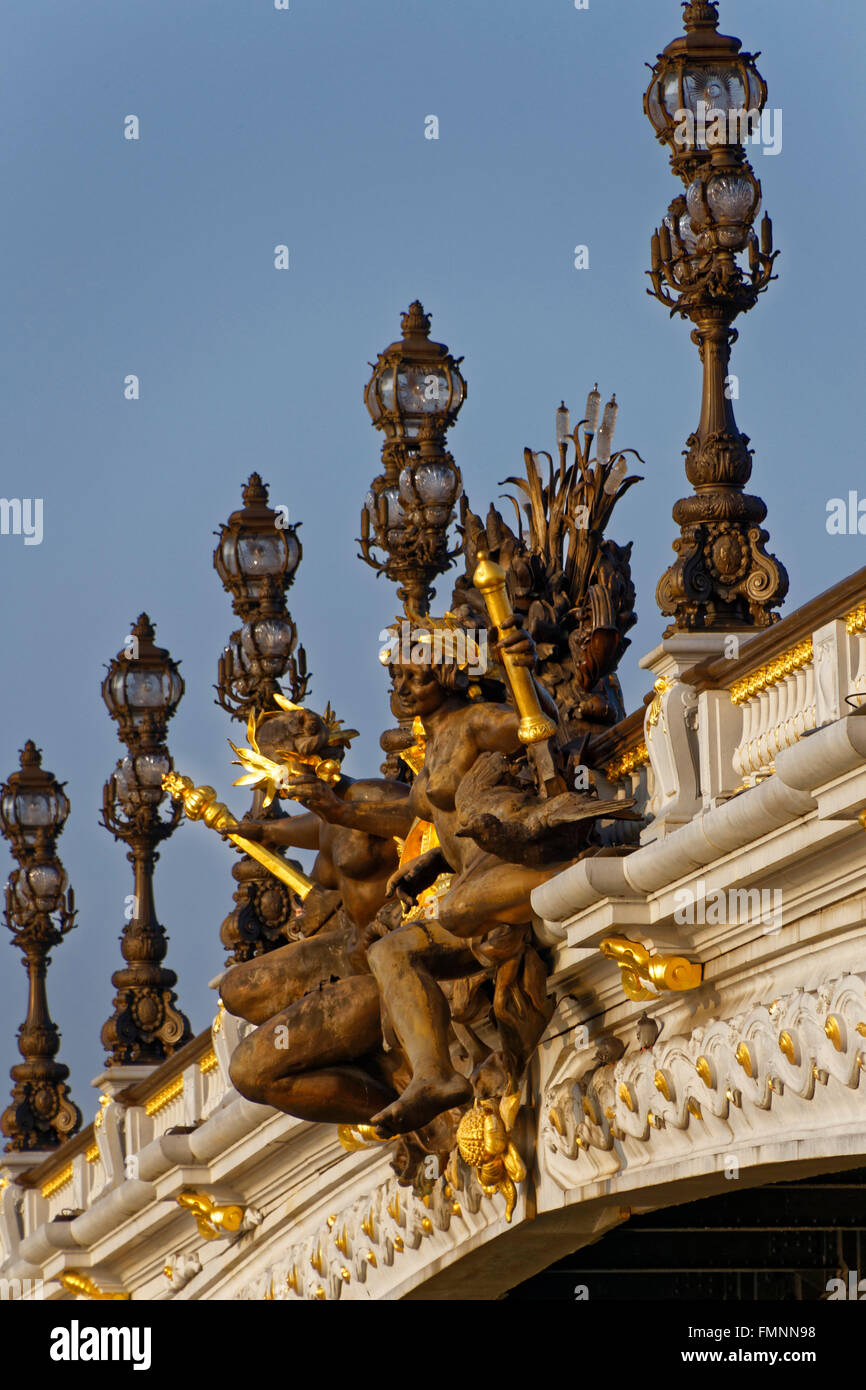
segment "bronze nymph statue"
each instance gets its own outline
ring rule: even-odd
[[[312,876],[316,887],[306,899],[296,924],[302,939],[228,970],[220,985],[221,998],[229,1011],[259,1026],[240,1045],[232,1060],[232,1078],[240,1093],[307,1119],[352,1123],[366,1120],[379,1103],[395,1094],[384,1078],[392,1069],[382,1050],[378,992],[366,962],[367,931],[385,900],[387,883],[399,860],[394,838],[327,821],[311,811],[304,815],[243,823],[244,837],[276,847],[287,846],[318,851]],[[257,729],[257,747],[274,761],[277,755],[313,760],[330,751],[326,722],[312,711],[298,708],[265,717]],[[378,802],[406,803],[409,789],[405,784],[380,780],[354,781],[340,774],[332,794],[337,804],[359,805],[374,794]],[[368,1068],[341,1066],[376,1053]],[[336,1036],[331,1019],[336,1014],[342,1022]]]
[[[562,860],[534,866],[484,849],[467,829],[479,798],[508,811],[495,820],[506,835],[510,815],[515,842],[527,817],[537,812],[538,798],[515,777],[509,786],[507,763],[526,763],[518,733],[520,718],[500,684],[500,700],[472,698],[469,676],[452,662],[390,665],[395,692],[402,708],[422,723],[426,743],[424,764],[411,787],[377,780],[362,784],[362,794],[347,795],[313,776],[293,781],[292,794],[329,825],[331,835],[357,834],[384,843],[396,835],[408,841],[414,826],[432,826],[435,846],[406,863],[391,877],[389,888],[409,908],[439,880],[441,887],[431,902],[402,922],[390,903],[367,934],[366,965],[352,954],[358,975],[331,981],[313,1000],[298,995],[313,979],[273,988],[283,969],[295,969],[296,946],[231,971],[221,986],[227,1008],[261,1024],[259,1009],[250,1009],[248,989],[266,981],[258,1000],[262,1011],[283,1003],[239,1048],[232,1070],[240,1090],[295,1112],[299,1074],[312,1056],[356,1064],[370,1052],[379,1020],[372,1017],[369,969],[378,985],[386,1038],[391,1033],[389,1077],[401,1094],[359,1116],[357,1074],[347,1079],[345,1111],[337,1105],[328,1117],[344,1123],[369,1122],[386,1135],[420,1130],[442,1112],[470,1100],[474,1090],[468,1077],[456,1071],[451,1058],[450,1009],[440,983],[491,972],[495,980],[493,1010],[500,1036],[497,1075],[505,1075],[512,1090],[551,1012],[544,986],[546,971],[531,939],[531,890],[577,856],[586,833],[575,830],[571,852]],[[515,620],[500,644],[513,664],[528,669],[534,661],[534,645]],[[575,828],[597,814],[597,801],[563,794]],[[400,1087],[399,1053],[412,1069],[409,1084]],[[271,837],[285,836],[291,821],[267,823]],[[281,1054],[276,1045],[277,1032],[288,1028],[291,1042]],[[367,1073],[362,1084],[363,1102],[374,1095]],[[382,1083],[383,1056],[375,1063],[376,1081]],[[541,698],[552,717],[556,708],[542,690]],[[479,767],[487,768],[486,786],[478,787]],[[501,785],[490,778],[491,761]]]
[[[404,1177],[413,1178],[411,1153],[453,1153],[461,1118],[472,1100],[510,1128],[523,1074],[552,1013],[544,948],[535,936],[533,889],[585,854],[625,852],[602,848],[598,823],[630,814],[628,800],[601,801],[581,761],[588,737],[618,717],[622,706],[614,672],[635,619],[628,553],[602,534],[616,499],[633,484],[621,455],[589,461],[592,427],[583,422],[571,466],[560,443],[560,469],[544,484],[534,455],[527,454],[527,483],[508,479],[524,491],[527,527],[512,531],[492,507],[484,526],[463,502],[462,527],[465,568],[444,619],[407,610],[415,630],[411,653],[397,639],[381,654],[392,681],[391,710],[399,725],[382,736],[386,776],[353,781],[340,768],[348,737],[328,709],[322,717],[275,696],[279,708],[252,719],[249,749],[236,749],[248,782],[268,783],[264,809],[275,794],[300,801],[305,814],[234,824],[233,830],[260,847],[316,850],[316,863],[290,930],[300,939],[227,971],[220,988],[227,1010],[255,1025],[234,1051],[230,1075],[241,1094],[306,1119],[352,1127],[352,1141],[396,1140]]]

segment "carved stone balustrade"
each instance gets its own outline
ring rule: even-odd
[[[758,636],[741,633],[722,638],[685,634],[664,643],[640,663],[657,675],[639,727],[635,714],[590,746],[590,757],[602,795],[634,796],[644,821],[640,842],[650,842],[689,822],[698,811],[718,805],[773,775],[777,756],[813,732],[866,704],[866,572],[862,569]],[[628,829],[622,829],[611,843],[628,843]]]
[[[733,766],[744,787],[752,786],[775,770],[774,758],[784,748],[792,746],[806,732],[816,727],[815,678],[812,640],[808,639],[737,685],[731,690],[731,703],[742,708],[742,723],[739,741],[733,755]]]
[[[846,632],[852,640],[851,655],[851,669],[849,699],[851,706],[859,708],[866,699],[866,604],[860,604],[846,616]]]

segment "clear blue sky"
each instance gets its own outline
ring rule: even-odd
[[[229,720],[212,702],[217,659],[235,620],[211,564],[214,528],[238,505],[242,480],[257,468],[302,527],[305,556],[289,599],[314,675],[311,699],[362,730],[347,770],[369,774],[379,765],[378,734],[389,721],[376,635],[396,611],[394,592],[355,559],[360,505],[378,464],[379,444],[361,400],[369,360],[399,333],[399,314],[416,295],[433,315],[434,335],[464,357],[470,395],[451,440],[474,510],[485,512],[501,478],[520,469],[523,445],[549,449],[560,397],[578,411],[593,380],[621,402],[618,437],[646,458],[646,482],[630,494],[615,520],[615,537],[634,540],[639,619],[622,674],[632,708],[647,687],[636,661],[661,635],[654,584],[672,557],[671,504],[686,491],[681,452],[699,414],[699,363],[687,329],[645,295],[650,235],[678,188],[641,108],[645,66],[681,28],[676,0],[592,0],[586,12],[566,0],[292,0],[287,12],[267,0],[29,0],[5,11],[0,94],[3,109],[2,496],[44,499],[43,544],[0,536],[3,668],[0,773],[9,775],[28,736],[44,748],[45,764],[67,783],[73,811],[59,845],[80,905],[79,927],[54,954],[48,989],[76,1099],[90,1118],[95,1097],[87,1084],[103,1065],[98,1030],[109,1013],[130,871],[123,849],[97,824],[102,784],[121,751],[98,691],[104,667],[143,608],[182,667],[188,691],[169,732],[176,767],[246,808],[231,786]],[[863,540],[826,534],[826,500],[866,486],[862,465],[863,285],[857,255],[864,218],[864,7],[855,0],[722,0],[722,28],[760,51],[772,106],[783,109],[783,152],[753,156],[775,226],[780,279],[740,326],[738,419],[756,451],[753,488],[767,500],[772,548],[792,574],[788,611],[863,563]],[[211,1020],[214,998],[205,985],[223,963],[217,931],[231,904],[230,851],[202,827],[185,825],[163,849],[155,886],[181,1002],[197,1031]],[[25,979],[10,941],[0,942],[0,1105],[25,1005]],[[273,269],[275,244],[289,244],[291,270]],[[126,374],[140,376],[141,400],[123,400]],[[590,246],[590,269],[573,269],[575,244]],[[140,141],[122,138],[126,115],[140,117]],[[439,116],[439,142],[423,138],[426,115]],[[0,845],[0,883],[12,863]]]

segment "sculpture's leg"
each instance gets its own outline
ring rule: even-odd
[[[266,1095],[256,1098],[298,1118],[320,1123],[343,1124],[368,1124],[373,1116],[395,1094],[361,1069],[348,1067],[312,1071],[287,1077],[272,1084]]]
[[[331,1123],[364,1123],[396,1094],[374,1072],[374,1068],[351,1064],[381,1047],[381,1025],[378,990],[374,979],[368,975],[343,980],[308,995],[275,1015],[240,1042],[232,1058],[229,1071],[235,1088],[249,1099],[281,1109],[300,1118]]]
[[[453,935],[464,938],[482,936],[497,926],[504,924],[513,925],[531,922],[534,916],[530,901],[530,894],[534,888],[561,870],[563,865],[553,865],[542,869],[516,864],[505,863],[492,855],[484,854],[454,880],[438,903],[438,923]]]
[[[452,1069],[448,1044],[449,1009],[436,980],[477,972],[478,962],[465,943],[468,938],[483,937],[497,927],[530,922],[533,916],[529,896],[533,888],[555,873],[561,865],[541,870],[507,863],[483,852],[454,881],[438,903],[438,918],[405,925],[371,945],[367,957],[396,1034],[413,1071],[413,1079],[398,1099],[372,1120],[385,1133],[403,1133],[423,1126],[444,1110],[471,1098],[470,1083]]]
[[[400,1134],[421,1128],[442,1111],[465,1102],[472,1097],[471,1083],[452,1068],[448,1039],[450,1009],[433,975],[445,976],[479,967],[464,946],[434,921],[408,923],[371,945],[367,956],[398,1039],[412,1067],[412,1081],[400,1097],[373,1117],[373,1122],[386,1134]]]
[[[232,967],[220,983],[220,995],[228,1012],[256,1024],[263,1023],[323,984],[361,973],[364,968],[363,954],[359,948],[359,934],[355,928],[342,928],[289,944],[265,955]]]
[[[439,903],[439,922],[460,938],[469,934],[477,941],[483,941],[491,932],[531,922],[533,915],[529,896],[533,888],[560,870],[560,864],[541,869],[504,863],[485,855],[454,881]],[[542,1035],[553,1010],[553,1002],[547,995],[545,965],[527,937],[524,945],[519,938],[514,943],[514,954],[495,946],[489,956],[479,947],[479,959],[496,967],[494,1013],[501,1042],[501,1058],[514,1084]]]

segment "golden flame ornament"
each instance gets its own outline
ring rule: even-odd
[[[249,747],[239,748],[229,739],[229,744],[237,756],[233,762],[247,770],[232,784],[238,786],[251,786],[264,790],[263,808],[267,808],[277,796],[293,798],[292,782],[311,774],[330,785],[336,785],[341,779],[340,761],[315,754],[303,755],[292,749],[278,749],[277,753],[282,762],[275,761],[262,754],[257,741],[257,733],[263,722],[275,716],[279,711],[269,711],[257,718],[254,711],[250,711],[247,729]],[[328,732],[328,744],[332,747],[348,747],[359,731],[344,728],[328,703],[322,718]],[[273,698],[281,711],[302,710],[301,706],[276,693]]]

